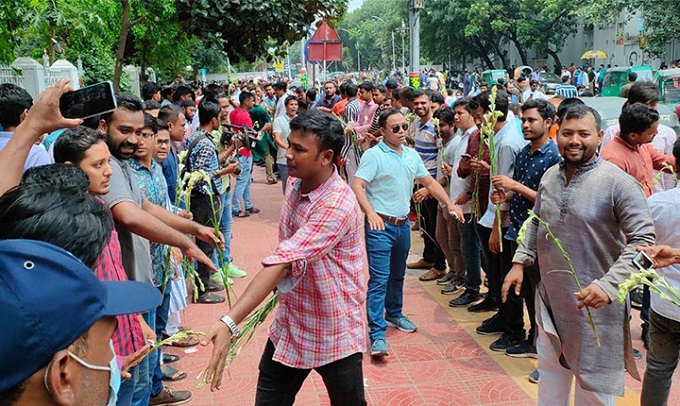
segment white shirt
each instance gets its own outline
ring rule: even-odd
[[[460,138],[460,140],[457,145],[455,145],[451,159],[446,162],[452,166],[452,175],[450,181],[450,187],[449,191],[450,199],[455,202],[456,198],[462,193],[470,190],[473,178],[473,176],[468,176],[464,178],[457,176],[457,170],[460,165],[460,161],[467,148],[469,142],[470,134],[478,128],[473,127],[465,131]],[[469,200],[467,203],[459,206],[465,215],[471,213],[471,204]],[[449,144],[444,152],[448,157]]]

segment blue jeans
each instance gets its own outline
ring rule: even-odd
[[[285,164],[277,164],[278,168],[278,170],[282,184],[282,189],[285,196],[287,181],[289,176],[288,173],[288,166]]]
[[[151,354],[146,357],[138,364],[139,378],[135,386],[132,402],[132,405],[137,406],[144,406],[148,405],[151,393],[151,379],[153,370],[156,360],[155,354]],[[151,309],[142,316],[151,329],[155,330],[156,309]]]
[[[479,292],[481,284],[481,245],[474,227],[475,222],[470,214],[464,214],[465,223],[457,222],[461,244],[461,253],[466,267],[465,282],[465,287],[467,291],[475,292]]]
[[[223,257],[226,264],[233,262],[230,256],[230,246],[232,235],[232,226],[233,222],[232,213],[232,191],[230,190],[221,196],[220,197],[222,204],[222,214],[220,220],[220,230],[224,237],[225,241],[223,253]],[[217,250],[213,250],[212,260],[218,269],[220,265],[218,258]]]
[[[236,184],[234,188],[232,213],[238,214],[241,208],[241,201],[244,200],[244,210],[249,210],[253,209],[253,205],[251,201],[251,193],[252,171],[253,157],[244,157],[239,155],[238,158],[239,167],[241,168],[241,173],[236,180]]]
[[[131,377],[130,379],[126,379],[121,381],[120,387],[117,398],[116,406],[132,406],[132,400],[137,380],[139,379],[139,367],[135,366],[129,370]]]
[[[166,289],[161,305],[156,308],[156,319],[155,332],[158,338],[160,338],[167,324],[169,310],[171,290],[172,284],[168,283]],[[163,388],[161,366],[161,362],[162,354],[161,349],[155,350],[155,363],[153,368],[151,392],[151,396],[156,396],[161,392]]]
[[[371,339],[384,338],[387,325],[385,318],[385,313],[392,318],[402,316],[403,300],[403,286],[406,267],[406,262],[411,243],[410,238],[410,224],[407,220],[405,224],[398,226],[385,222],[385,230],[371,230],[367,221],[365,225],[366,244],[369,268],[369,277],[367,297],[367,312]]]

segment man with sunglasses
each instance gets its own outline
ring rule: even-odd
[[[416,326],[402,313],[403,301],[403,285],[407,258],[410,247],[410,225],[407,217],[414,181],[418,181],[454,216],[462,220],[464,212],[452,202],[443,188],[429,173],[415,150],[403,145],[409,127],[399,109],[389,108],[379,116],[379,124],[383,138],[377,145],[364,153],[352,184],[352,188],[363,211],[366,215],[365,230],[370,279],[368,284],[367,309],[371,342],[371,355],[381,357],[389,354],[385,334],[388,324],[408,333],[415,332]]]

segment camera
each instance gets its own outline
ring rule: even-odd
[[[235,175],[238,176],[240,175],[242,170],[241,169],[238,165],[234,172]],[[238,163],[238,161],[236,157],[232,157],[229,161],[228,164]]]
[[[222,135],[220,139],[220,143],[225,146],[231,145],[232,143],[236,144],[240,142],[242,146],[250,150],[251,150],[255,147],[257,142],[261,139],[262,135],[253,129],[243,126],[236,126],[228,124],[222,124],[223,130]]]

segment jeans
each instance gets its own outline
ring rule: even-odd
[[[282,184],[283,195],[284,194],[285,195],[288,177],[289,177],[288,172],[288,166],[285,164],[278,164],[278,170]]]
[[[203,194],[196,192],[192,192],[191,199],[191,211],[193,215],[193,220],[200,224],[209,227],[214,227],[214,219],[210,199],[208,195]],[[196,262],[196,270],[203,285],[204,291],[197,285],[199,295],[204,294],[208,286],[211,272],[207,266],[197,261]],[[215,248],[209,243],[196,239],[196,245],[207,257],[211,258]],[[213,203],[216,205],[215,209],[219,214],[220,206],[220,199],[217,197],[213,197]]]
[[[237,215],[241,209],[241,201],[244,200],[244,210],[249,210],[253,209],[253,205],[251,201],[251,193],[252,173],[253,157],[245,157],[238,155],[238,161],[241,172],[239,176],[236,180],[236,184],[234,190],[232,204],[232,212]]]
[[[167,324],[169,311],[171,290],[172,284],[168,283],[166,289],[161,305],[156,308],[156,319],[155,332],[159,340]],[[154,352],[156,361],[153,366],[153,370],[151,392],[151,396],[156,396],[161,392],[163,388],[161,366],[162,352],[160,348]]]
[[[291,368],[273,360],[275,348],[272,342],[268,340],[259,365],[259,372],[255,404],[257,406],[289,406],[294,404],[296,396],[311,370]],[[362,365],[362,353],[357,353],[315,369],[321,376],[327,389],[332,406],[362,406],[367,404],[365,398]]]
[[[422,257],[426,262],[433,263],[433,267],[438,270],[442,271],[446,269],[445,256],[436,240],[436,224],[438,201],[434,197],[421,202],[421,214],[423,223],[421,225],[426,234],[424,238],[424,248]]]
[[[367,221],[365,225],[365,235],[369,268],[369,277],[367,295],[367,314],[371,340],[384,337],[388,326],[385,320],[385,312],[389,316],[397,317],[402,315],[403,301],[403,286],[406,267],[406,261],[410,247],[410,224],[407,220],[405,224],[399,226],[385,222],[385,230],[371,230]]]
[[[122,380],[120,386],[117,398],[116,406],[131,406],[132,404],[133,396],[137,380],[139,379],[139,367],[135,366],[130,369],[129,372],[132,378],[128,379]]]
[[[151,393],[151,379],[153,370],[152,367],[155,363],[156,354],[151,354],[143,359],[138,365],[139,377],[135,386],[132,402],[132,405],[137,406],[144,406],[148,405]],[[155,330],[156,309],[154,307],[142,316],[152,330]]]
[[[647,354],[647,368],[644,375],[641,396],[641,406],[648,406],[667,405],[673,375],[678,363],[678,359],[680,351],[680,322],[661,316],[652,310],[650,316],[649,343],[649,350]]]
[[[461,252],[460,234],[457,227],[458,222],[455,217],[448,213],[448,209],[439,207],[436,222],[436,239],[443,252],[449,267],[449,272],[453,272],[459,280],[463,280],[465,276],[465,267]]]
[[[466,267],[465,282],[465,287],[466,291],[475,292],[479,292],[481,284],[481,248],[479,239],[475,231],[475,226],[476,222],[471,214],[464,214],[465,223],[458,222],[457,225],[459,231],[461,244],[461,253]]]
[[[538,325],[538,336],[536,341],[536,345],[538,354],[538,371],[540,375],[540,379],[538,385],[538,404],[552,406],[566,406],[570,405],[570,395],[573,378],[573,374],[570,370],[563,367],[560,363],[560,355],[555,350],[542,326]],[[616,396],[607,394],[593,392],[585,390],[576,382],[575,392],[574,405],[582,406],[598,405],[615,406],[616,402]]]
[[[232,236],[232,226],[233,222],[232,213],[232,194],[231,189],[228,191],[219,198],[222,204],[222,211],[220,219],[220,228],[225,240],[223,254],[223,258],[226,265],[232,262],[230,254],[230,247]],[[218,257],[217,249],[215,249],[211,259],[218,269],[220,268]]]

